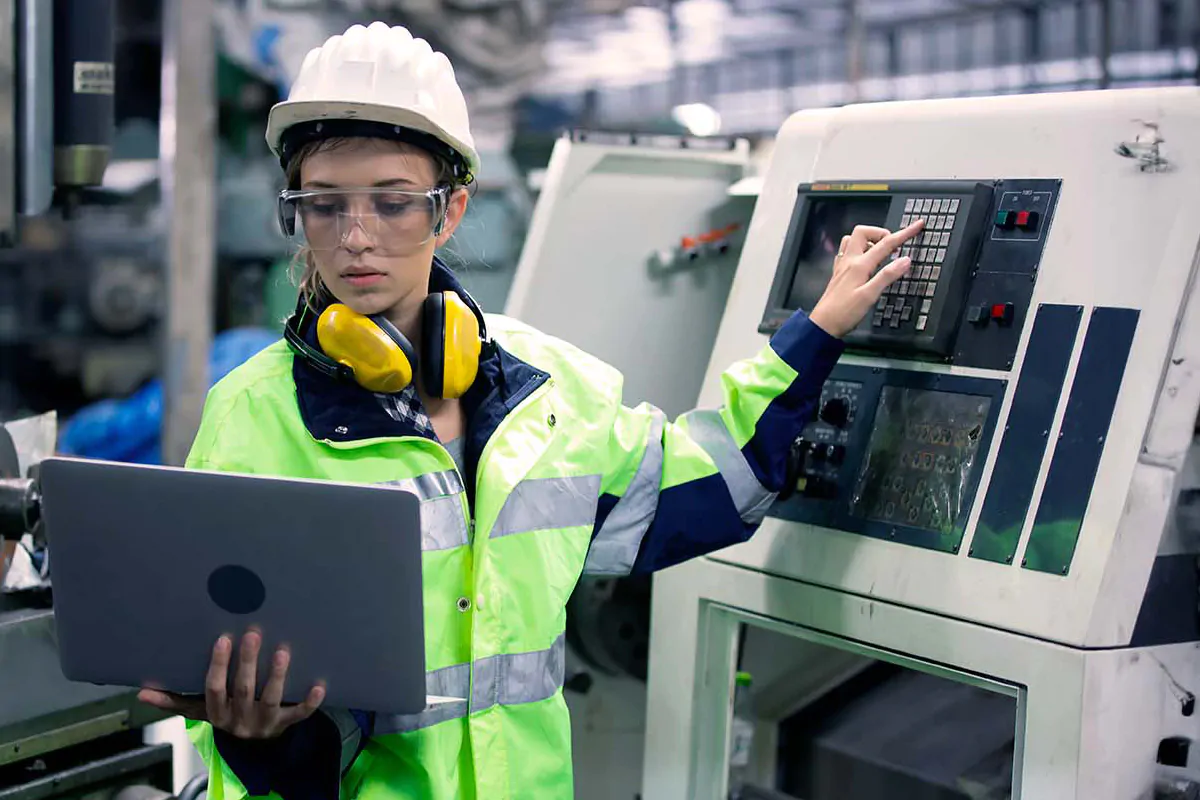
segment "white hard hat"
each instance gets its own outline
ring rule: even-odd
[[[368,28],[356,24],[308,53],[286,101],[276,104],[270,112],[266,135],[269,146],[285,165],[303,143],[330,136],[380,136],[426,145],[461,158],[465,172],[477,176],[481,164],[470,130],[465,98],[456,81],[452,65],[443,53],[434,52],[426,40],[413,37],[407,29],[374,22]]]

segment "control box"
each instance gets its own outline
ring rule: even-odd
[[[844,338],[850,348],[947,362],[963,366],[1002,369],[1011,367],[1028,309],[1059,190],[1059,180],[1028,180],[884,182],[829,182],[801,184],[766,309],[758,330],[772,334],[797,309],[811,310],[829,282],[842,237],[858,224],[899,230],[918,220],[925,220],[925,230],[891,257],[909,256],[914,263],[908,276],[892,285],[859,327]]]
[[[768,512],[773,516],[949,552],[959,549],[1007,382],[1003,380],[839,364],[823,388],[817,416],[792,445],[790,487]]]
[[[906,670],[893,685],[864,677],[868,659],[959,681],[1005,715],[993,725],[970,713],[968,737],[988,728],[1005,749],[961,762],[987,766],[981,782],[1021,800],[1119,800],[1152,796],[1178,758],[1162,757],[1174,742],[1200,740],[1195,691],[1183,676],[1200,675],[1200,502],[1200,115],[1200,88],[1188,86],[855,104],[796,112],[779,129],[697,406],[708,409],[730,401],[722,376],[734,362],[762,352],[785,319],[812,310],[827,287],[842,238],[858,223],[895,231],[921,217],[926,229],[906,250],[915,265],[845,337],[847,348],[809,400],[811,416],[783,433],[788,473],[776,496],[747,540],[668,569],[655,579],[648,693],[645,797],[714,800],[727,788],[735,672],[760,659],[786,664],[763,681],[781,720],[811,717],[814,691],[837,713],[853,708],[857,725],[842,740],[895,715],[897,697],[916,704]],[[768,788],[815,794],[763,762]],[[813,746],[812,730],[781,722],[778,736]],[[944,707],[929,713],[934,729],[947,721]],[[798,671],[813,685],[795,688]]]
[[[981,99],[953,103],[873,104],[796,115],[781,129],[711,357],[700,407],[715,407],[723,401],[722,371],[761,349],[786,318],[812,310],[828,286],[842,239],[858,224],[898,231],[917,218],[926,226],[904,249],[914,265],[844,337],[847,350],[833,367],[809,419],[787,443],[789,474],[750,540],[709,556],[709,560],[1074,645],[1102,647],[1149,639],[1200,642],[1200,618],[1170,613],[1181,596],[1195,597],[1195,551],[1170,528],[1183,456],[1192,441],[1200,387],[1196,331],[1186,315],[1199,313],[1195,172],[1200,89]]]

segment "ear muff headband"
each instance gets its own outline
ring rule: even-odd
[[[304,322],[310,311],[304,298],[302,296],[296,309],[284,325],[284,337],[289,346],[313,368],[333,379],[354,381],[353,370],[332,360],[319,350],[309,345],[304,339],[302,333]]]
[[[438,397],[444,397],[445,355],[445,300],[442,292],[433,292],[424,301],[422,315],[422,333],[423,357],[421,361],[421,374],[427,392]]]

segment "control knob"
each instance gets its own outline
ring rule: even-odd
[[[848,421],[850,412],[850,405],[847,399],[843,397],[835,397],[826,401],[820,409],[819,416],[821,420],[837,428],[841,428],[845,427]]]

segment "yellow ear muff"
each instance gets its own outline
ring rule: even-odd
[[[422,375],[426,390],[436,396],[449,399],[461,397],[472,385],[477,375],[481,345],[479,322],[476,316],[455,291],[434,292],[426,299],[423,310]]]
[[[398,393],[412,382],[416,358],[412,346],[387,319],[362,315],[339,303],[330,304],[317,319],[317,337],[322,349],[328,357],[352,369],[356,381],[367,390],[380,393]]]
[[[479,321],[473,312],[456,292],[445,292],[444,313],[445,338],[443,372],[443,398],[460,398],[473,384],[478,372],[481,344]]]

